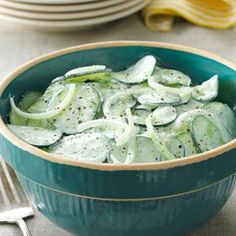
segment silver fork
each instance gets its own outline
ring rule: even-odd
[[[25,194],[14,172],[6,163],[0,155],[0,223],[12,223],[17,224],[20,228],[24,236],[31,236],[30,230],[23,219],[30,216],[34,215],[32,207],[30,206]]]

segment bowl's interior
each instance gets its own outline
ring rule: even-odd
[[[234,107],[236,103],[236,73],[235,69],[229,67],[220,62],[194,53],[176,50],[177,49],[167,48],[144,46],[121,46],[117,47],[99,48],[72,52],[46,60],[29,68],[16,76],[16,78],[10,82],[1,95],[0,101],[1,115],[6,123],[9,110],[9,104],[8,99],[10,94],[14,95],[16,100],[24,93],[29,90],[33,90],[44,91],[52,79],[63,74],[69,70],[76,67],[97,64],[104,64],[115,71],[123,69],[129,66],[145,55],[150,54],[154,55],[162,66],[179,70],[189,75],[195,83],[200,83],[215,74],[219,74],[220,84],[220,92],[217,100],[227,103],[232,107]]]

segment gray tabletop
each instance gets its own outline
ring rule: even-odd
[[[13,69],[29,60],[46,53],[59,49],[80,44],[100,41],[115,40],[144,40],[161,41],[187,45],[206,50],[220,55],[228,59],[236,61],[236,28],[225,31],[220,31],[201,28],[180,20],[176,22],[175,27],[171,32],[165,33],[161,33],[149,31],[143,24],[138,15],[134,15],[127,18],[87,32],[65,33],[51,33],[31,31],[16,25],[0,21],[0,78],[2,78]],[[236,235],[236,190],[233,195],[222,211],[210,222],[206,225],[192,233],[190,236],[232,236]],[[27,221],[33,236],[55,236],[68,236],[71,235],[55,226],[40,214],[37,211],[35,217]],[[0,236],[12,236],[21,235],[19,230],[16,226],[10,225],[0,225]]]

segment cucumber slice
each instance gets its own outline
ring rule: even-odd
[[[171,69],[160,69],[156,71],[153,76],[153,79],[159,83],[169,86],[170,85],[179,85],[190,86],[191,81],[190,77],[179,71]]]
[[[88,66],[76,68],[71,70],[66,73],[65,72],[65,77],[66,79],[71,78],[87,75],[97,73],[104,72],[106,70],[106,66],[104,65],[91,65],[93,66]]]
[[[157,148],[150,138],[145,136],[140,135],[136,135],[136,154],[134,159],[129,163],[142,163],[157,162],[161,160],[161,155]],[[111,163],[125,163],[128,153],[128,144],[121,146],[116,146],[112,148],[108,160]]]
[[[11,110],[9,113],[9,120],[10,124],[15,125],[21,126],[26,125],[27,119],[19,115],[12,109]]]
[[[140,134],[140,135],[146,132],[147,130],[145,126],[141,125],[135,125],[135,128],[134,126],[136,134]]]
[[[100,98],[102,102],[106,99],[105,98],[109,97],[115,94],[116,93],[122,92],[126,91],[128,87],[127,84],[125,84],[115,80],[111,80],[107,82],[102,82],[96,83],[98,82],[89,83],[99,94]]]
[[[140,125],[146,125],[145,122],[146,118],[151,114],[151,111],[141,110],[134,110],[133,113],[134,123]]]
[[[81,83],[87,81],[109,81],[111,78],[111,72],[109,71],[104,71],[106,72],[101,72],[90,74],[77,76],[73,77],[68,77],[70,78],[66,79],[66,82],[79,83]]]
[[[185,147],[181,141],[177,138],[167,133],[157,133],[158,136],[161,141],[166,147],[169,151],[169,152],[173,154],[175,158],[180,158],[185,156]],[[164,159],[161,155],[161,160],[164,160],[165,158]]]
[[[208,151],[224,144],[225,143],[223,139],[220,131],[217,126],[208,119],[201,115],[197,115],[193,120],[191,124],[191,130],[194,142],[202,152]]]
[[[63,83],[61,82],[57,82],[59,83],[54,83],[49,86],[42,96],[33,103],[31,105],[27,110],[28,112],[33,113],[41,113],[50,110],[59,105],[65,96],[66,94],[66,90],[67,86]]]
[[[36,146],[47,146],[51,145],[55,143],[59,140],[61,139],[62,135],[61,131],[57,130],[50,130],[39,127],[18,126],[13,125],[8,125],[8,127],[17,137],[30,144]]]
[[[22,96],[22,97],[20,101],[18,106],[19,106],[20,109],[24,111],[28,111],[28,110],[32,105],[33,104],[42,96],[42,93],[35,91],[30,91],[26,93]]]
[[[20,101],[19,106],[23,111],[27,111],[30,107],[34,107],[33,106],[38,99],[39,101],[42,96],[42,94],[38,92],[34,91],[31,91],[24,95],[23,99]],[[25,125],[35,127],[41,127],[47,129],[55,129],[55,127],[46,120],[43,119],[41,120],[27,119]],[[41,112],[39,109],[37,112]],[[36,106],[35,107],[36,109]]]
[[[202,109],[197,109],[195,110],[189,111],[182,114],[173,122],[172,128],[176,130],[177,133],[180,133],[188,131],[189,133],[190,129],[190,125],[192,121],[196,116],[201,115],[208,119],[209,120],[214,124],[217,126],[221,133],[224,141],[226,143],[232,140],[233,138],[232,134],[226,130],[224,126],[223,126],[218,118],[213,114]]]
[[[177,105],[181,103],[181,97],[177,94],[170,93],[162,91],[156,91],[152,89],[147,89],[139,96],[138,97],[138,102],[142,104],[143,105],[151,105],[168,104],[172,104]]]
[[[123,131],[120,135],[116,137],[116,141],[117,145],[122,145],[128,142],[130,133],[130,128],[127,123],[121,122],[123,121],[114,120],[100,119],[96,119],[98,120],[94,120],[88,121],[78,125],[77,128],[77,132],[79,133],[92,128],[109,127],[120,130],[122,127]]]
[[[104,126],[99,126],[101,127],[96,127],[87,129],[82,131],[82,133],[88,133],[90,134],[95,133],[99,133],[103,135],[104,135],[110,139],[114,139],[119,136],[122,135],[122,134],[124,131],[122,127],[118,127]]]
[[[181,133],[176,136],[177,139],[180,140],[180,141],[183,145],[185,150],[185,154],[184,156],[186,157],[199,153],[199,151],[196,145],[194,144],[191,133],[186,131],[186,132]]]
[[[127,70],[119,72],[113,72],[112,75],[113,78],[124,83],[129,83],[133,84],[136,83],[140,83],[148,79],[152,74],[155,68],[156,60],[154,56],[148,55],[139,60],[136,64],[128,68]]]
[[[59,129],[64,133],[68,134],[72,134],[77,133],[77,126],[83,122],[93,119],[99,109],[100,103],[99,95],[98,94],[94,89],[87,85],[78,85],[76,88],[74,95],[68,106],[60,113],[56,116],[51,119],[50,120],[55,127]]]
[[[135,108],[136,110],[140,110],[151,111],[155,109],[156,107],[157,109],[157,105],[153,105],[143,104],[139,104],[141,105],[137,105]]]
[[[218,75],[215,75],[208,80],[204,82],[200,85],[196,86],[192,88],[192,97],[197,100],[200,101],[210,101],[216,98],[218,95],[219,86]]]
[[[155,126],[160,126],[168,124],[172,122],[176,119],[177,115],[177,113],[175,107],[171,106],[162,106],[164,107],[159,107],[155,110],[154,111],[151,115],[152,125]]]
[[[28,126],[35,127],[41,127],[47,129],[55,129],[55,126],[52,124],[47,120],[43,119],[41,120],[27,119],[26,125]]]
[[[206,104],[204,102],[200,102],[196,100],[192,99],[190,99],[188,103],[179,105],[175,107],[177,111],[177,114],[180,115],[183,113],[193,110],[198,109],[204,108],[202,107]]]
[[[181,101],[177,104],[182,104],[186,103],[190,100],[191,96],[191,87],[183,87],[177,88],[165,86],[161,84],[156,81],[154,76],[150,76],[148,79],[148,84],[150,87],[158,92],[159,92],[178,95],[181,99]]]
[[[54,145],[50,146],[49,151],[49,152],[57,155],[63,158],[82,161],[89,162],[100,163],[105,162],[109,154],[110,144],[109,138],[101,134],[97,133],[92,133],[94,134],[79,134],[67,136],[62,139],[57,143]]]
[[[226,128],[228,132],[230,132],[235,139],[236,135],[236,118],[234,113],[228,105],[218,102],[212,102],[205,104],[203,107],[203,109],[215,115],[219,120],[222,125]]]
[[[19,102],[18,107],[23,111],[27,111],[28,109],[42,94],[36,91],[30,91],[26,93],[21,97],[21,98]],[[13,110],[11,110],[9,114],[9,119],[11,124],[16,125],[22,126],[27,124],[27,119],[23,117],[18,114]]]
[[[182,142],[178,139],[173,137],[171,137],[167,140],[166,145],[167,149],[173,154],[175,158],[181,158],[185,156],[185,147]]]

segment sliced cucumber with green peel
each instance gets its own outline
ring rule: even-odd
[[[115,94],[115,93],[122,92],[126,91],[128,88],[127,84],[125,84],[115,80],[110,80],[106,82],[93,82],[88,84],[91,86],[99,93],[101,101],[103,102],[105,99],[106,98]]]
[[[212,102],[205,104],[203,107],[203,109],[215,115],[219,120],[222,125],[231,133],[233,137],[236,137],[236,119],[235,114],[227,104],[225,104],[218,102]]]
[[[89,134],[95,133],[99,133],[104,135],[110,139],[114,139],[122,134],[124,130],[123,129],[122,127],[118,127],[104,126],[99,126],[101,127],[96,127],[83,130],[82,133],[91,133]]]
[[[155,126],[159,126],[166,125],[172,122],[176,119],[177,115],[177,113],[175,107],[171,106],[161,106],[163,107],[159,107],[155,110],[153,112],[151,116],[152,116],[152,125]]]
[[[173,154],[175,158],[180,158],[185,156],[185,147],[181,141],[177,138],[171,135],[164,133],[159,133],[157,134],[159,138],[163,143],[169,151],[169,152]],[[162,157],[161,159],[165,160],[166,159]]]
[[[104,135],[98,133],[94,133],[92,134],[79,134],[67,136],[62,139],[57,143],[54,145],[50,146],[49,151],[50,153],[55,154],[61,157],[62,158],[81,161],[88,162],[100,163],[105,162],[109,154],[110,144],[110,140]]]
[[[218,77],[219,76],[215,75],[208,80],[204,82],[200,85],[196,86],[192,88],[192,97],[197,100],[200,101],[210,101],[216,98],[218,94],[219,88],[219,84]]]
[[[28,111],[30,107],[33,107],[33,105],[36,101],[40,99],[42,95],[40,92],[32,91],[24,95],[23,99],[20,101],[19,106],[22,110],[27,111]],[[26,124],[28,126],[36,127],[40,127],[48,129],[54,129],[55,127],[46,120],[41,120],[27,119]],[[39,108],[37,112],[41,112],[45,109],[39,110]]]
[[[208,151],[224,144],[225,143],[223,139],[220,131],[217,126],[208,119],[201,115],[197,115],[193,120],[191,124],[191,130],[194,142],[202,152]]]
[[[133,112],[134,116],[134,120],[135,124],[141,125],[145,125],[145,121],[148,116],[151,115],[152,117],[152,125],[155,126],[159,126],[166,125],[172,122],[176,119],[177,115],[175,107],[171,106],[162,106],[160,107],[159,107],[155,110],[152,112],[144,110],[134,110]]]
[[[66,86],[65,84],[61,82],[57,82],[50,85],[42,96],[33,103],[31,105],[28,109],[27,111],[31,113],[41,113],[51,109],[57,106],[63,99],[66,95]]]
[[[113,72],[112,75],[113,78],[122,82],[131,84],[140,83],[148,79],[152,74],[155,68],[156,60],[154,56],[148,55],[139,60],[136,64],[128,68],[127,70],[119,72]]]
[[[67,78],[66,81],[67,82],[77,83],[81,83],[87,81],[104,81],[102,82],[109,81],[111,78],[111,72],[109,71],[104,71],[106,72],[101,72],[90,74],[78,76],[72,77]]]
[[[149,137],[138,135],[136,138],[136,155],[132,163],[141,163],[156,162],[160,161],[161,156],[160,153],[155,145]],[[121,146],[116,146],[112,148],[108,161],[112,163],[116,162],[117,163],[125,163],[127,156],[128,148],[128,144]]]
[[[196,145],[194,144],[191,133],[186,131],[186,132],[181,133],[176,136],[177,139],[181,141],[180,142],[183,144],[185,151],[185,157],[191,156],[200,152]]]
[[[47,120],[43,119],[41,120],[27,119],[26,125],[28,126],[35,127],[41,127],[47,129],[55,129],[55,126]]]
[[[185,130],[189,131],[190,124],[195,117],[199,115],[201,115],[208,119],[209,120],[214,124],[217,125],[217,126],[221,133],[224,141],[226,143],[233,139],[233,137],[231,133],[223,126],[218,118],[214,114],[202,109],[196,109],[184,113],[179,116],[175,121],[173,124],[172,128],[173,128],[178,131],[177,132],[181,133],[187,131]]]
[[[182,114],[183,113],[193,110],[197,109],[201,109],[203,108],[205,104],[204,102],[200,102],[196,100],[192,99],[190,99],[188,103],[179,105],[177,106],[176,107],[177,112],[178,116]]]
[[[34,91],[30,91],[26,93],[21,97],[21,98],[19,102],[18,107],[23,111],[27,111],[30,106],[42,95],[40,92]],[[15,125],[19,125],[22,126],[27,124],[27,119],[24,117],[23,117],[18,114],[13,110],[11,110],[9,114],[9,119],[11,124]]]
[[[156,82],[169,86],[170,85],[179,85],[190,86],[191,81],[190,77],[179,71],[171,69],[159,69],[158,71],[157,69],[153,76]]]
[[[22,96],[22,97],[20,101],[18,106],[19,106],[20,109],[24,111],[28,111],[28,110],[32,105],[33,104],[42,96],[42,93],[40,92],[34,91],[30,91],[26,93]]]
[[[167,86],[161,84],[156,81],[154,76],[150,76],[148,79],[148,84],[150,87],[158,92],[160,92],[168,94],[173,94],[177,95],[181,98],[178,104],[184,104],[188,102],[190,100],[191,96],[191,87],[183,86],[178,88]]]
[[[154,104],[154,105],[140,104],[141,105],[137,105],[135,108],[136,110],[140,110],[151,111],[155,109],[155,107],[156,109],[158,105]]]
[[[138,125],[146,125],[145,122],[146,118],[151,114],[151,111],[143,110],[134,110],[133,113],[134,123]]]
[[[178,94],[174,94],[161,91],[156,91],[152,89],[146,89],[142,95],[138,96],[138,102],[142,104],[143,105],[155,105],[166,104],[170,104],[177,105],[181,103],[181,98]]]
[[[80,67],[73,69],[65,73],[65,78],[73,78],[75,77],[87,75],[97,73],[103,72],[107,70],[106,66],[104,65],[91,65],[93,66],[88,66]]]
[[[60,140],[62,136],[62,132],[59,130],[50,130],[39,127],[18,126],[13,125],[8,125],[9,129],[18,137],[24,141],[32,145],[37,146],[49,146],[55,143],[59,140]]]
[[[55,127],[59,129],[64,133],[68,134],[72,134],[77,133],[77,126],[83,122],[90,120],[93,120],[99,108],[100,104],[100,99],[98,94],[94,89],[89,86],[85,85],[78,85],[76,88],[75,94],[74,94],[73,98],[68,106],[60,113],[56,116],[51,119],[50,120],[50,121]]]
[[[15,125],[23,126],[26,125],[27,119],[19,115],[13,110],[11,108],[11,111],[9,113],[9,120],[10,124]]]

